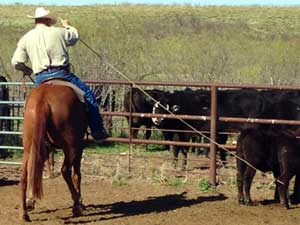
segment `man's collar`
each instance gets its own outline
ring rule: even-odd
[[[35,27],[37,28],[48,27],[48,26],[42,23],[37,23]]]

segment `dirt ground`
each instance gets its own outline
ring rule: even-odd
[[[44,198],[37,202],[35,210],[29,214],[33,224],[47,224],[51,225],[60,224],[98,224],[139,225],[143,224],[176,225],[191,225],[195,224],[216,225],[236,224],[241,225],[256,225],[267,224],[276,225],[299,224],[300,218],[300,206],[292,206],[290,210],[286,210],[280,204],[264,204],[273,197],[273,189],[269,179],[258,174],[252,190],[252,196],[256,206],[239,206],[237,200],[236,187],[234,182],[236,173],[233,162],[226,167],[219,167],[218,172],[218,178],[219,184],[216,190],[201,191],[198,186],[200,177],[204,177],[208,174],[207,161],[201,166],[190,163],[189,169],[192,175],[185,176],[180,172],[176,175],[161,171],[164,163],[160,163],[161,167],[159,173],[151,169],[147,172],[137,172],[132,169],[130,177],[117,166],[111,170],[102,168],[103,173],[99,174],[89,163],[89,167],[83,163],[89,161],[85,158],[82,165],[83,170],[82,191],[83,201],[86,207],[81,217],[72,218],[71,208],[72,204],[69,191],[61,175],[51,179],[44,179]],[[0,167],[0,225],[20,224],[19,217],[19,197],[18,182],[20,170],[18,166],[1,166]],[[108,159],[104,156],[100,156],[97,160],[97,165],[104,162],[108,163]],[[177,185],[169,181],[181,179],[185,180],[185,185]],[[109,158],[120,166],[122,160],[118,160]],[[140,165],[145,165],[145,161],[134,160]],[[107,176],[110,172],[112,176]],[[97,167],[98,171],[102,169]]]

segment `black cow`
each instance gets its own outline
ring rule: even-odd
[[[7,86],[5,85],[1,85],[0,88],[0,100],[3,101],[8,101],[9,99],[9,90]],[[0,116],[9,116],[10,114],[10,107],[6,104],[0,104]],[[0,119],[0,129],[10,131],[11,129],[11,125],[10,120]],[[7,82],[7,80],[4,76],[0,76],[0,82]],[[4,137],[1,133],[0,135],[0,144],[3,144],[4,138]]]
[[[137,88],[132,88],[132,92],[131,113],[152,113],[153,111],[153,107],[155,103],[151,98],[146,95],[141,91]],[[132,133],[132,138],[137,138],[138,131],[141,126],[145,126],[146,130],[144,138],[149,139],[151,135],[151,129],[154,125],[151,118],[139,117],[132,117],[131,122],[131,127],[133,128]],[[161,90],[153,89],[151,90],[145,90],[145,92],[153,98],[158,101],[165,96],[169,93]],[[131,92],[129,91],[125,94],[124,101],[124,108],[125,112],[130,112],[130,96]],[[127,120],[129,124],[129,117],[127,117]]]
[[[205,90],[200,90],[194,91],[190,89],[183,90],[177,90],[170,94],[160,99],[160,104],[164,106],[164,108],[157,104],[156,104],[152,111],[157,114],[169,114],[170,112],[177,115],[209,115],[210,101],[210,93]],[[206,121],[197,120],[188,120],[180,121],[179,119],[175,119],[153,118],[153,122],[160,128],[166,130],[175,130],[173,131],[164,131],[164,135],[167,140],[187,142],[193,137],[195,136],[195,131],[191,128],[193,127],[199,130],[203,127]],[[187,159],[188,147],[184,146],[173,146],[174,164],[176,168],[178,159],[179,152],[181,152],[184,156],[182,167],[184,169],[187,163]]]
[[[281,93],[277,93],[271,100],[267,99],[269,102],[269,106],[265,114],[265,118],[279,119],[290,120],[300,120],[300,92],[296,91],[285,91]],[[293,135],[297,135],[300,131],[300,127],[298,126],[282,125],[267,125],[263,127],[267,127],[269,129],[278,129],[282,130],[286,132],[293,133]]]
[[[218,95],[217,108],[218,108],[217,115],[220,117],[231,117],[254,118],[263,118],[265,114],[268,104],[263,96],[257,90],[253,89],[236,89],[232,90],[222,90],[218,91]],[[217,127],[218,131],[241,131],[241,130],[257,128],[260,126],[254,123],[238,123],[218,122]]]
[[[252,202],[250,194],[251,185],[256,172],[256,170],[241,160],[244,160],[253,166],[261,171],[265,172],[272,171],[275,179],[279,176],[279,165],[274,147],[272,150],[272,140],[271,136],[265,134],[255,129],[251,129],[242,131],[238,139],[236,153],[238,157],[236,162],[237,164],[237,175],[238,197],[239,204],[252,205]],[[278,200],[278,188],[276,184],[275,196],[275,200]]]
[[[237,155],[249,163],[256,168],[262,171],[273,171],[274,177],[278,179],[279,183],[280,200],[285,207],[288,208],[288,204],[286,194],[289,182],[292,177],[296,174],[296,180],[293,194],[291,198],[292,203],[300,203],[299,181],[300,163],[299,165],[300,155],[299,149],[300,149],[299,141],[294,137],[299,135],[299,126],[277,125],[265,125],[258,129],[246,130],[242,131],[238,139],[237,148]],[[300,97],[297,93],[287,92],[272,100],[269,100],[273,103],[269,105],[265,115],[270,116],[275,119],[296,120],[300,120]],[[255,174],[255,169],[248,165],[240,159],[237,159],[237,167],[238,171],[237,175],[238,191],[238,195],[240,204],[251,204],[250,190],[252,181]],[[276,188],[275,195],[275,200],[278,200],[278,188]]]
[[[265,116],[265,112],[267,108],[268,104],[258,91],[254,89],[249,89],[237,89],[219,90],[217,96],[217,117],[233,117],[256,118],[261,118]],[[261,126],[257,124],[251,123],[233,123],[223,122],[217,121],[217,132],[228,132],[232,131],[235,132],[239,132],[246,129],[257,128]],[[218,133],[216,139],[217,144],[225,144],[228,138],[228,134],[222,134]],[[226,151],[219,148],[220,158],[222,161],[226,161]],[[210,124],[205,122],[205,126],[201,129],[209,131],[210,129]],[[210,109],[207,113],[210,115]],[[205,142],[209,142],[206,138]]]
[[[296,176],[294,187],[294,191],[291,197],[291,203],[296,204],[300,202],[299,182],[300,174],[300,144],[298,139],[294,137],[288,136],[284,134],[278,137],[275,137],[277,149],[278,158],[280,169],[280,174],[277,180],[279,184],[279,192],[280,200],[284,207],[289,208],[288,197],[288,191],[289,183],[293,176]]]
[[[9,91],[8,86],[4,85],[1,85],[0,88],[0,100],[3,101],[8,101],[9,99]],[[0,119],[0,129],[1,131],[5,130],[7,131],[11,131],[11,121],[6,119]],[[0,104],[0,116],[10,116],[10,109],[9,105],[5,104]],[[7,150],[3,150],[1,151],[0,152],[0,158],[2,157],[6,158],[8,154]],[[3,144],[5,140],[5,136],[4,134],[0,134],[0,145],[4,145]],[[0,76],[0,82],[7,82],[7,80],[4,76]]]
[[[237,145],[237,154],[238,156],[252,165],[250,166],[238,158],[237,161],[237,167],[238,171],[237,175],[238,195],[239,203],[242,204],[251,205],[252,203],[250,192],[252,182],[255,175],[256,171],[252,166],[264,172],[272,171],[275,179],[277,180],[274,198],[277,202],[280,200],[284,207],[289,208],[288,200],[287,198],[289,182],[294,175],[296,175],[296,180],[292,197],[292,203],[299,203],[299,194],[300,156],[300,145],[299,140],[295,137],[280,133],[274,134],[265,133],[260,130],[244,130],[239,137]]]
[[[235,117],[256,118],[263,117],[267,104],[264,99],[259,93],[259,92],[253,89],[239,89],[235,90],[222,90],[218,91],[218,95],[217,108],[218,108],[217,115],[224,117]],[[175,114],[184,115],[197,115],[210,116],[211,96],[210,91],[204,90],[195,90],[188,89],[181,91],[177,91],[166,97],[170,98],[160,102],[165,106],[169,106],[170,110]],[[260,127],[258,124],[238,123],[233,123],[217,122],[217,129],[219,132],[230,131],[239,131],[245,129]],[[160,127],[164,127],[166,129],[191,130],[191,128],[187,126],[181,121],[173,119],[158,120]],[[186,120],[190,125],[200,131],[210,131],[210,121],[202,121]],[[175,147],[174,152],[175,160],[178,156],[179,151],[183,152],[185,159],[187,154],[187,148],[183,147]],[[221,144],[225,144],[229,135],[223,133],[217,135],[217,141]],[[191,135],[187,135],[178,133],[179,139],[181,141],[188,141]],[[220,154],[222,162],[226,160],[226,154],[223,149],[220,149]],[[169,113],[160,107],[155,108],[155,113]]]

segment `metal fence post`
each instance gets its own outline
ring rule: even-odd
[[[211,138],[210,145],[210,181],[211,185],[216,186],[216,143],[215,145],[216,140],[216,136],[217,128],[216,130],[217,118],[217,88],[216,86],[212,86],[211,89],[211,112],[210,131],[210,140]]]
[[[129,114],[130,112],[129,120],[129,144],[128,161],[128,171],[130,174],[131,170],[131,160],[133,144],[132,143],[132,107],[133,95],[132,91],[133,93],[133,86],[131,83],[130,88],[130,96],[129,107],[130,109]]]

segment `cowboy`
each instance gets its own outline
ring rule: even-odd
[[[12,58],[12,63],[16,70],[22,71],[24,75],[30,76],[33,72],[35,75],[35,86],[39,85],[44,81],[56,78],[68,81],[80,88],[85,93],[85,97],[88,107],[89,124],[91,131],[91,133],[95,141],[100,142],[109,137],[105,129],[104,130],[102,119],[97,105],[95,96],[91,89],[69,70],[69,56],[67,47],[74,46],[79,39],[78,32],[76,28],[70,25],[69,21],[64,19],[59,19],[63,27],[64,28],[54,27],[57,21],[55,17],[51,15],[49,11],[42,7],[38,7],[35,11],[35,16],[26,16],[35,20],[35,28],[26,33],[19,41],[16,49]],[[28,59],[31,61],[32,69],[26,65]]]

